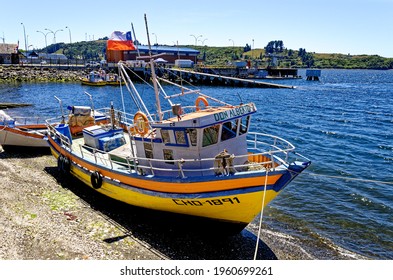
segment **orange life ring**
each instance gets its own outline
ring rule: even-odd
[[[134,115],[134,119],[135,128],[136,132],[142,136],[142,137],[148,133],[149,127],[149,123],[147,118],[145,114],[139,111]]]
[[[201,96],[200,96],[196,99],[195,103],[196,111],[199,111],[201,109],[200,106],[200,102],[202,101],[205,107],[205,108],[209,105],[207,99],[205,97]]]

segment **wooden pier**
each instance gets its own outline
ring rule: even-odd
[[[294,86],[285,85],[263,82],[249,79],[245,79],[233,77],[219,75],[199,72],[184,69],[172,68],[167,71],[169,80],[174,81],[178,80],[180,77],[185,80],[193,84],[206,85],[226,86],[241,87],[269,88],[278,88],[293,89]]]
[[[321,76],[321,70],[313,69],[307,69],[306,72],[307,81],[319,81],[319,77]]]

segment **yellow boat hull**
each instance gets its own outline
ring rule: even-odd
[[[99,81],[93,82],[86,80],[82,80],[81,83],[82,85],[97,86],[105,86],[106,84],[106,82],[104,81]]]
[[[150,209],[175,213],[195,216],[217,220],[223,222],[246,225],[252,221],[262,208],[262,200],[265,195],[263,208],[281,192],[271,188],[282,176],[275,174],[261,177],[261,176],[252,179],[248,178],[242,178],[236,179],[236,185],[245,187],[235,189],[227,187],[234,179],[224,179],[212,181],[183,183],[185,182],[174,182],[166,184],[165,182],[155,182],[142,179],[128,177],[127,184],[120,182],[116,173],[111,174],[71,157],[68,154],[64,155],[71,159],[71,163],[69,172],[74,176],[93,189],[106,196],[131,205]],[[92,175],[94,171],[98,171],[103,175],[102,182],[98,188],[92,184]],[[198,193],[192,193],[187,190],[194,189],[200,189],[205,185],[215,187],[209,191],[205,188],[205,190]],[[52,154],[57,158],[61,155],[51,146]],[[177,188],[178,192],[167,192],[166,185],[171,189]],[[264,194],[264,185],[266,178],[268,183],[266,192]],[[152,190],[159,187],[164,191]],[[144,188],[145,185],[150,185],[150,189]]]
[[[109,197],[135,206],[157,210],[189,215],[209,218],[227,222],[249,224],[261,210],[263,194],[263,187],[258,191],[248,192],[234,195],[222,193],[202,195],[200,198],[196,197],[191,198],[184,194],[170,195],[151,193],[133,188],[127,188],[116,183],[111,180],[104,179],[101,187],[97,191]],[[71,172],[76,177],[89,186],[93,188],[90,179],[91,175],[78,168],[72,168]],[[278,193],[273,190],[267,190],[265,196],[265,205],[277,196]]]

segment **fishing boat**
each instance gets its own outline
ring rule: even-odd
[[[117,74],[107,74],[106,77],[105,82],[106,80],[106,85],[113,86],[119,86],[124,84],[121,81],[121,80]]]
[[[81,78],[81,83],[82,85],[95,86],[105,86],[106,84],[106,82],[101,74],[94,71],[91,71],[87,77]]]
[[[136,105],[135,114],[130,114],[124,110],[117,110],[112,106],[96,110],[110,120],[108,124],[94,125],[84,128],[81,135],[75,136],[70,133],[69,125],[56,119],[47,120],[50,150],[57,159],[59,169],[65,174],[71,174],[95,190],[109,197],[138,207],[199,217],[228,225],[238,230],[242,229],[297,176],[310,165],[310,160],[295,152],[295,147],[288,141],[277,136],[249,131],[253,116],[257,111],[256,105],[252,103],[231,104],[196,90],[165,81],[180,88],[180,92],[171,95],[167,94],[162,85],[163,79],[155,77],[154,60],[150,55],[150,64],[155,95],[154,101],[157,112],[150,113],[144,100],[127,74],[126,65],[120,62],[118,65],[122,78]],[[177,98],[184,100],[194,94],[196,99],[190,104],[185,105],[171,101]],[[168,109],[162,109],[161,104],[162,99],[168,101]]]
[[[41,124],[38,118],[22,117],[15,117],[13,118],[6,113],[2,110],[0,110],[0,145],[5,146],[12,146],[35,147],[48,147],[47,137],[46,136],[47,132],[47,128],[43,120]]]

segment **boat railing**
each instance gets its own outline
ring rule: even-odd
[[[157,159],[132,156],[131,154],[123,157],[116,156],[112,158],[111,153],[80,144],[79,149],[82,158],[93,161],[97,164],[102,164],[112,169],[121,167],[126,168],[131,172],[135,172],[140,175],[148,174],[153,175],[160,173],[165,173],[169,176],[177,176],[184,178],[193,174],[201,173],[206,174],[229,174],[239,172],[248,172],[263,171],[268,169],[274,171],[278,166],[282,166],[286,167],[289,163],[289,156],[294,153],[295,147],[288,141],[276,136],[268,134],[249,132],[247,136],[247,153],[242,155],[227,155],[233,164],[228,164],[226,167],[222,168],[217,165],[218,156],[208,158],[194,159]],[[51,120],[47,120],[47,124],[50,135],[60,142],[62,147],[72,152],[73,147],[69,138],[61,133],[56,128],[56,124],[52,124]],[[170,163],[174,167],[168,168],[166,163]],[[201,168],[194,168],[197,164]],[[119,160],[113,159],[118,157]]]
[[[129,126],[133,124],[133,121],[134,115],[118,110],[115,109],[114,111],[116,120],[120,120],[120,123],[125,124],[123,125]],[[97,109],[96,111],[104,115],[109,119],[111,115],[111,108],[99,108],[101,109]]]
[[[22,117],[16,116],[18,117],[13,117],[14,120],[16,125],[33,125],[44,124],[45,122],[45,118],[39,117]]]
[[[279,166],[285,166],[289,164],[288,159],[289,154],[294,151],[295,147],[289,142],[281,138],[272,135],[257,133],[250,133],[248,142],[249,146],[248,153],[244,155],[231,155],[232,162],[237,162],[237,164],[228,165],[225,169],[216,165],[218,158],[216,157],[197,159],[157,159],[141,157],[135,157],[131,155],[125,156],[119,160],[112,158],[110,153],[94,148],[85,145],[79,144],[79,151],[82,158],[93,161],[97,164],[104,165],[112,169],[120,167],[127,170],[131,173],[135,172],[136,174],[143,175],[147,174],[152,175],[161,174],[165,173],[168,176],[177,176],[183,178],[199,173],[208,174],[232,174],[238,172],[251,172],[269,170],[273,171]],[[63,144],[68,145],[67,138],[59,137]],[[163,163],[170,163],[174,166],[169,168]],[[195,164],[199,162],[201,168],[195,168]],[[58,135],[57,131],[53,132]]]
[[[253,132],[249,132],[248,135],[247,142],[249,150],[252,150],[256,155],[260,154],[263,155],[268,150],[270,155],[276,155],[281,154],[281,157],[277,157],[285,162],[288,162],[288,158],[291,153],[295,151],[295,146],[288,141],[282,138],[270,134],[266,134]]]
[[[72,149],[71,140],[66,136],[61,133],[56,129],[56,125],[57,125],[60,123],[52,124],[51,120],[54,120],[52,119],[48,119],[50,120],[46,120],[46,125],[48,129],[48,136],[52,137],[56,140],[60,142],[62,148],[66,148],[67,150],[72,151]],[[61,119],[60,118],[62,117],[58,117],[54,119]]]

